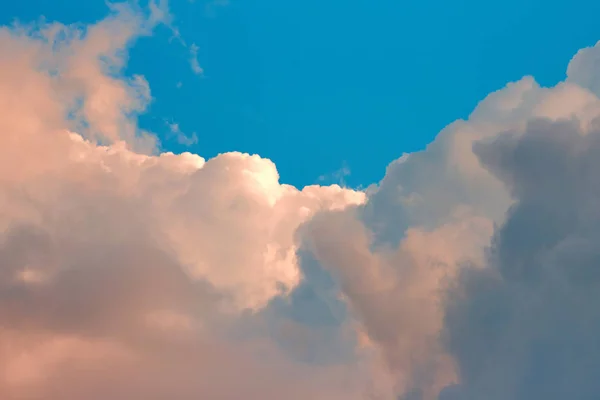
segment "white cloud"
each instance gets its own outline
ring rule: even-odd
[[[198,54],[199,48],[196,44],[192,44],[190,47],[190,64],[193,72],[198,75],[202,75],[204,72],[203,68],[200,66],[198,58]]]
[[[167,125],[170,131],[170,135],[174,136],[178,143],[187,146],[195,145],[198,141],[197,134],[193,131],[191,135],[187,135],[180,130],[179,124],[167,122]]]
[[[233,152],[207,160],[189,153],[150,155],[138,152],[140,148],[153,152],[152,141],[144,141],[134,117],[150,101],[148,86],[141,76],[131,79],[120,76],[129,43],[138,34],[148,34],[154,18],[120,4],[109,18],[82,30],[55,24],[32,30],[4,28],[0,33],[0,62],[4,72],[0,78],[0,101],[5,109],[0,118],[0,315],[4,322],[0,334],[0,394],[3,399],[147,399],[238,398],[356,398],[361,391],[360,364],[352,362],[315,367],[292,361],[268,335],[255,338],[247,335],[260,321],[258,314],[272,298],[294,289],[300,278],[295,252],[295,229],[319,210],[337,209],[363,201],[364,194],[337,187],[308,187],[302,190],[280,184],[276,167],[267,159]]]

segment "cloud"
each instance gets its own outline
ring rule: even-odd
[[[319,262],[320,267],[334,276],[345,299],[371,347],[377,351],[387,368],[395,393],[403,399],[436,399],[441,391],[443,399],[497,398],[501,399],[549,397],[538,391],[514,386],[519,378],[524,382],[536,376],[556,380],[563,368],[554,368],[554,375],[542,373],[543,362],[526,367],[516,354],[538,351],[542,361],[545,354],[533,335],[516,339],[525,320],[533,333],[554,329],[555,351],[576,360],[578,354],[561,349],[556,330],[565,324],[565,318],[553,320],[555,303],[528,290],[524,282],[514,282],[515,287],[488,277],[497,275],[489,254],[502,254],[496,242],[505,230],[511,249],[503,261],[505,270],[518,269],[522,275],[534,274],[533,262],[540,262],[536,248],[548,252],[546,238],[556,240],[577,221],[595,221],[568,209],[583,206],[593,214],[594,197],[590,190],[593,167],[591,146],[600,113],[600,103],[596,93],[594,67],[598,47],[581,51],[570,63],[568,80],[550,88],[541,87],[529,76],[490,95],[480,103],[467,120],[455,122],[444,129],[425,151],[403,156],[391,164],[379,185],[368,187],[366,203],[340,212],[317,214],[302,231],[303,243]],[[547,386],[563,390],[549,393],[577,393],[585,398],[598,391],[591,387],[568,390],[576,382],[576,372],[565,378],[564,386]],[[564,269],[575,268],[582,262],[567,257],[594,245],[573,244],[560,260]],[[576,371],[593,364],[593,355],[571,362]],[[540,200],[520,210],[520,193],[526,193]],[[569,302],[562,306],[563,315],[577,315],[575,303]],[[577,333],[563,339],[571,344],[578,335],[586,335],[582,320]],[[547,320],[540,327],[535,313],[541,311],[545,310]],[[528,301],[537,306],[536,311],[519,311]],[[507,323],[507,337],[494,336]],[[566,197],[577,197],[574,201],[554,203]],[[497,137],[494,146],[480,144]],[[563,279],[551,271],[547,279]],[[519,222],[513,222],[513,211],[520,214]],[[516,145],[523,136],[525,150]],[[487,350],[487,344],[493,344],[495,350]],[[559,357],[550,351],[547,357]],[[550,289],[544,296],[554,296]]]
[[[196,133],[193,131],[191,135],[187,135],[180,130],[179,124],[175,123],[166,122],[170,132],[170,135],[175,136],[176,141],[180,144],[187,146],[190,146],[197,143],[198,139]]]
[[[21,101],[6,107],[29,121],[31,129],[38,123],[49,129],[56,127],[66,113],[69,117],[68,128],[76,130],[90,138],[110,142],[124,140],[139,149],[149,149],[153,146],[152,137],[138,130],[135,117],[145,110],[151,98],[148,84],[143,77],[135,75],[126,79],[119,78],[119,74],[125,66],[127,49],[135,38],[150,34],[153,28],[167,14],[158,6],[153,6],[150,12],[144,12],[126,3],[111,4],[111,14],[99,23],[83,28],[76,26],[66,26],[59,23],[45,23],[1,29],[0,40],[3,53],[2,62],[3,73],[2,84],[4,89],[3,102],[8,102],[11,91],[21,93]],[[36,108],[30,112],[28,100]],[[14,115],[11,121],[18,120],[18,115]]]
[[[48,23],[0,28],[0,179],[0,380],[0,397],[7,400],[152,399],[421,399],[455,399],[595,398],[599,390],[592,374],[599,359],[593,343],[600,327],[594,307],[598,195],[596,178],[600,105],[596,63],[599,46],[580,51],[570,63],[567,80],[551,88],[541,87],[529,76],[485,97],[467,120],[450,123],[424,151],[401,157],[389,165],[383,180],[361,192],[336,185],[298,188],[280,183],[276,165],[260,156],[231,152],[207,160],[192,153],[159,153],[154,136],[138,127],[137,118],[151,101],[150,87],[142,76],[124,76],[128,49],[137,37],[151,34],[155,25],[173,21],[165,1],[145,9],[129,3],[112,4],[108,18],[86,27]]]
[[[0,61],[4,72],[0,80],[0,100],[4,111],[0,117],[0,316],[0,396],[4,399],[122,399],[271,398],[360,399],[366,385],[361,363],[353,360],[312,365],[289,358],[273,327],[263,317],[272,302],[293,292],[302,278],[297,259],[295,230],[316,212],[362,203],[365,194],[336,186],[297,188],[281,184],[274,163],[256,156],[232,152],[207,160],[192,154],[155,154],[151,136],[138,129],[135,116],[150,100],[148,87],[142,77],[129,78],[121,74],[130,42],[139,34],[149,34],[155,14],[116,4],[108,18],[85,28],[48,24],[32,27],[3,28],[0,32]],[[286,335],[319,335],[308,327],[289,325]]]
[[[198,75],[203,75],[204,71],[202,67],[200,65],[198,59],[198,54],[199,48],[196,44],[192,44],[190,47],[190,64],[193,72]]]
[[[231,4],[230,0],[208,0],[204,5],[205,12],[206,16],[213,18],[215,18],[219,9],[230,6]],[[195,0],[189,0],[192,2]]]
[[[532,121],[520,134],[505,134],[490,142],[478,143],[474,148],[483,165],[502,180],[516,200],[501,227],[495,233],[487,268],[476,270],[466,269],[451,294],[446,319],[448,346],[457,361],[461,375],[460,398],[519,399],[543,398],[556,399],[571,396],[575,398],[595,398],[600,392],[600,387],[593,372],[600,363],[600,354],[596,349],[596,338],[600,332],[600,314],[596,309],[599,276],[597,270],[599,232],[597,226],[600,213],[597,174],[598,167],[597,154],[600,149],[600,130],[582,131],[577,120],[556,122]]]
[[[338,183],[342,186],[346,186],[346,177],[351,176],[351,171],[347,164],[344,162],[341,168],[329,174],[322,175],[318,177],[318,181],[322,183],[331,182]]]
[[[291,291],[300,279],[294,254],[293,230],[315,209],[339,206],[361,199],[334,187],[327,193],[316,188],[301,192],[279,185],[271,162],[242,154],[228,154],[205,162],[191,155],[150,157],[108,147],[103,149],[75,137],[62,155],[71,160],[59,170],[49,171],[46,164],[29,179],[3,186],[2,237],[0,255],[4,283],[0,289],[0,312],[5,327],[0,334],[0,347],[6,349],[0,365],[7,375],[0,386],[4,398],[93,398],[167,397],[195,398],[200,394],[210,397],[237,398],[243,395],[260,398],[291,389],[301,397],[335,396],[342,387],[331,382],[320,382],[318,375],[284,359],[270,339],[221,339],[234,334],[228,327],[240,313],[265,307],[272,297]],[[302,374],[313,377],[304,384]],[[275,378],[282,386],[267,383]]]

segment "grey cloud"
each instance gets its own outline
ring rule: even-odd
[[[498,228],[489,251],[488,267],[481,269],[465,269],[449,294],[445,322],[446,345],[458,364],[462,384],[442,395],[441,399],[482,399],[499,400],[562,399],[566,398],[593,399],[598,397],[600,386],[597,375],[600,365],[600,311],[598,307],[600,279],[600,223],[600,131],[582,133],[577,120],[557,122],[538,120],[530,123],[523,134],[504,134],[493,140],[475,144],[474,150],[484,166],[503,181],[517,202],[508,210],[505,223]]]
[[[320,264],[337,280],[354,317],[361,321],[363,331],[385,361],[393,380],[396,393],[414,398],[435,399],[443,387],[461,378],[455,374],[452,346],[447,349],[439,341],[444,325],[446,290],[454,281],[464,267],[473,264],[480,268],[484,262],[483,254],[490,241],[494,224],[502,224],[507,210],[523,190],[533,196],[553,184],[527,156],[519,155],[512,158],[479,144],[473,151],[473,143],[491,140],[508,153],[514,142],[521,139],[525,126],[530,133],[526,136],[530,150],[540,146],[547,157],[556,157],[562,146],[595,126],[594,118],[599,114],[598,99],[588,91],[569,82],[550,88],[542,88],[529,76],[490,95],[480,103],[467,120],[455,122],[444,129],[424,151],[404,156],[390,164],[382,181],[368,189],[366,203],[340,213],[317,214],[308,225],[303,237]],[[502,240],[514,244],[515,251],[502,257],[515,259],[516,249],[521,245],[524,258],[528,245],[538,242],[537,247],[555,241],[556,232],[569,227],[569,210],[557,211],[554,219],[546,217],[543,212],[556,212],[527,203],[536,211],[530,214],[523,205],[524,221],[506,229],[515,232]],[[559,123],[565,133],[554,143],[544,143],[544,132],[551,121],[580,117],[581,124],[565,121]],[[504,164],[523,164],[536,186],[523,186],[509,170],[504,170]],[[549,172],[574,185],[573,177],[565,178],[564,160],[557,159],[558,165],[549,166]],[[556,228],[539,232],[535,239],[528,239],[537,220],[555,223]],[[529,261],[522,260],[507,268],[518,274]],[[444,388],[444,396],[459,396],[462,387]],[[573,188],[565,184],[565,192],[556,196],[567,195]],[[482,280],[483,288],[491,283]],[[532,122],[537,118],[549,118]]]
[[[600,41],[595,46],[587,47],[579,50],[570,62],[567,71],[567,81],[574,83],[593,92],[593,93],[600,94],[600,80],[597,73],[600,62]]]

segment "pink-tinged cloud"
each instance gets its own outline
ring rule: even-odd
[[[403,156],[390,165],[382,182],[360,192],[335,185],[298,188],[280,183],[275,164],[256,155],[229,152],[208,160],[194,154],[157,153],[155,136],[140,129],[135,118],[151,100],[149,85],[142,76],[123,77],[128,47],[159,24],[173,21],[164,1],[143,9],[128,3],[112,5],[108,18],[85,28],[52,24],[0,28],[0,279],[0,397],[7,400],[194,399],[357,399],[526,399],[544,394],[525,382],[552,376],[546,398],[571,393],[586,399],[598,394],[587,367],[600,363],[597,353],[576,347],[577,340],[591,347],[600,330],[594,307],[597,196],[594,159],[600,101],[597,96],[597,48],[584,49],[571,61],[566,82],[544,89],[527,77],[483,99],[468,119],[448,125],[425,151]],[[314,315],[329,306],[339,324],[326,328],[286,313],[304,307]],[[303,289],[312,291],[316,303],[297,304]],[[326,350],[333,337],[343,356],[330,358]],[[322,348],[320,363],[297,357]]]

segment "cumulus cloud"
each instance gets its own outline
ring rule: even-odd
[[[275,164],[257,155],[227,153],[208,160],[194,154],[158,153],[155,136],[140,129],[136,120],[151,100],[149,85],[142,76],[123,76],[128,49],[137,37],[151,34],[155,25],[172,23],[166,0],[144,8],[131,3],[113,4],[106,19],[86,27],[48,23],[0,28],[0,184],[0,397],[7,400],[164,399],[454,399],[596,398],[599,390],[592,374],[600,359],[593,340],[600,332],[595,309],[598,201],[595,154],[600,148],[600,103],[597,71],[598,47],[581,50],[570,63],[567,80],[551,88],[540,87],[531,76],[510,84],[482,101],[467,120],[452,123],[422,152],[403,156],[388,166],[384,180],[360,192],[335,185],[298,188],[280,183]]]
[[[150,100],[148,86],[142,77],[122,77],[127,48],[136,36],[148,34],[158,21],[154,7],[150,13],[122,3],[114,6],[108,18],[85,28],[52,24],[33,27],[3,28],[0,34],[0,61],[4,72],[0,80],[0,97],[4,111],[0,119],[0,321],[0,396],[4,399],[183,399],[208,398],[305,399],[360,398],[367,384],[361,363],[352,361],[310,366],[289,357],[262,315],[276,297],[285,298],[302,280],[297,258],[296,228],[319,210],[339,209],[364,201],[364,194],[336,186],[298,189],[279,183],[277,170],[271,161],[242,153],[227,153],[206,161],[194,154],[155,154],[151,136],[138,129],[135,117]],[[289,334],[311,330],[293,326]]]
[[[509,211],[505,221],[495,234],[486,269],[465,270],[450,294],[446,319],[448,347],[457,360],[461,377],[461,385],[454,389],[458,398],[521,399],[543,398],[554,399],[569,397],[584,399],[597,397],[600,387],[594,373],[600,363],[600,355],[596,345],[600,324],[600,315],[596,308],[598,283],[598,218],[600,214],[597,172],[599,168],[597,154],[600,149],[600,131],[583,132],[577,121],[561,122],[536,121],[530,123],[522,134],[505,134],[490,142],[475,144],[475,152],[486,167],[504,182],[516,201]]]
[[[540,87],[531,76],[510,84],[482,101],[467,120],[453,122],[422,152],[403,156],[389,166],[383,181],[367,190],[366,203],[338,213],[317,214],[303,229],[304,241],[323,269],[335,276],[340,288],[370,346],[377,349],[392,381],[395,394],[404,399],[436,399],[441,392],[444,399],[510,399],[561,396],[578,394],[577,398],[591,398],[599,392],[586,380],[593,369],[595,357],[592,353],[581,359],[567,347],[581,337],[595,336],[593,317],[587,314],[573,326],[577,333],[565,332],[566,316],[579,315],[574,298],[561,305],[560,317],[551,310],[557,306],[552,289],[544,284],[543,295],[531,290],[523,280],[548,273],[547,280],[566,279],[567,274],[559,275],[539,257],[564,238],[578,221],[593,222],[574,208],[583,207],[593,216],[595,204],[591,155],[600,110],[594,65],[599,48],[593,47],[576,54],[569,67],[569,79],[550,88]],[[593,247],[586,237],[561,243],[561,257],[555,256],[552,263],[561,263],[560,270],[570,270],[582,280],[585,268],[576,253]],[[516,282],[504,282],[496,269],[516,274]],[[542,365],[551,358],[559,364],[549,374]],[[583,301],[577,287],[570,287],[572,295]],[[552,341],[540,335],[544,330],[551,331]],[[571,369],[568,376],[560,376],[567,364]],[[541,385],[544,379],[553,380],[554,385]],[[478,144],[496,138],[494,144]],[[536,201],[521,200],[525,194]],[[543,324],[537,314],[546,314]],[[576,373],[588,367],[587,375]],[[589,263],[594,259],[580,254]]]

